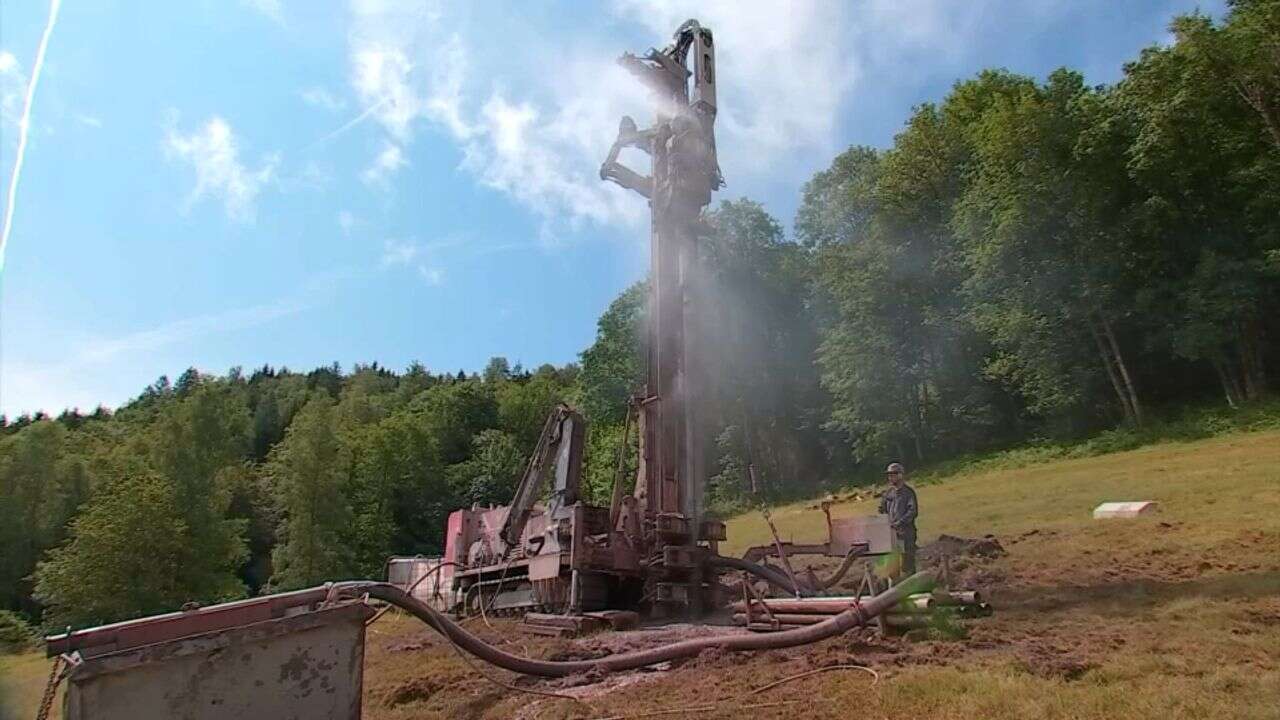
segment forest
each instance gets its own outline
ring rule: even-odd
[[[718,356],[707,403],[716,428],[710,506],[725,514],[755,502],[810,495],[854,482],[893,459],[915,467],[1045,439],[1078,439],[1112,427],[1140,428],[1195,404],[1243,408],[1272,396],[1280,371],[1280,1],[1235,0],[1221,21],[1197,14],[1173,18],[1170,43],[1144,49],[1114,85],[1093,86],[1070,68],[1039,79],[996,68],[958,82],[944,98],[916,107],[889,148],[851,146],[805,183],[791,233],[750,198],[723,201],[710,212],[701,248],[715,299],[706,333]],[[587,417],[586,493],[604,499],[619,465],[627,398],[641,388],[645,292],[642,282],[623,291],[599,319],[596,339],[573,364],[529,369],[496,356],[479,372],[439,372],[415,363],[401,372],[371,363],[304,371],[269,367],[163,377],[115,410],[4,418],[0,440],[0,612],[48,628],[80,626],[350,577],[380,577],[389,554],[439,554],[446,514],[463,505],[507,502],[550,409],[566,401]],[[748,466],[759,482],[753,497]]]

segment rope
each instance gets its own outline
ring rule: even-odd
[[[508,571],[515,558],[513,555],[505,563],[494,591],[493,595],[491,595],[487,605],[491,609],[501,591],[501,587],[505,580]],[[485,625],[490,629],[494,629],[487,617],[485,599],[481,590],[479,601],[480,600],[481,617]]]
[[[873,679],[872,685],[878,683],[879,677],[878,673],[874,670],[868,667],[854,664],[841,664],[828,666],[789,676],[776,681],[754,690],[748,693],[748,697],[760,693],[791,681],[826,672],[838,670],[857,670],[866,672],[872,675]]]
[[[796,700],[774,701],[770,702],[733,705],[730,701],[696,706],[689,706],[630,714],[622,714],[594,718],[591,720],[627,720],[635,718],[644,718],[698,712],[707,712],[728,706],[736,710],[773,708],[805,703],[830,702],[824,699],[813,699],[804,701]]]
[[[444,561],[430,570],[413,583],[407,588],[406,593],[412,595],[414,589],[425,580],[440,570],[447,566],[457,566],[456,562]],[[366,628],[370,626],[375,622],[394,606],[389,603],[380,608],[376,614],[365,623]],[[436,593],[438,596],[438,587]]]

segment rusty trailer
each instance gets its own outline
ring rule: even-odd
[[[48,655],[61,655],[69,667],[63,710],[64,720],[128,720],[169,717],[196,720],[342,718],[356,720],[360,717],[365,623],[374,611],[361,599],[328,603],[328,588],[319,587],[86,629],[46,638]]]

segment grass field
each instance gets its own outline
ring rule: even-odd
[[[963,640],[880,638],[852,634],[796,650],[734,655],[709,652],[674,668],[565,682],[531,681],[486,667],[492,677],[533,690],[575,695],[574,701],[507,690],[484,679],[420,624],[390,616],[369,630],[364,718],[623,718],[685,707],[716,706],[688,714],[711,718],[1094,718],[1280,718],[1280,432],[1265,431],[1187,442],[1167,443],[1125,452],[1004,469],[964,472],[919,486],[921,542],[943,533],[964,536],[995,535],[1009,552],[1001,558],[972,561],[961,575],[979,580],[997,608],[995,616],[972,622]],[[515,652],[548,657],[588,657],[650,640],[627,633],[557,642],[523,634],[508,622],[495,622],[492,629],[473,623],[479,633]],[[24,704],[20,717],[31,717],[48,668],[39,657],[0,657],[10,692]],[[825,532],[821,514],[812,501],[779,508],[772,514],[786,540],[817,541]],[[1156,499],[1160,512],[1133,520],[1093,521],[1089,511],[1101,501]],[[768,540],[767,528],[757,515],[732,519],[726,554]],[[864,664],[879,673],[878,682],[861,670],[820,673],[747,698],[751,690],[804,671],[844,663]],[[853,515],[871,511],[871,496],[842,496],[834,514]],[[683,637],[703,630],[683,626],[666,632],[668,637]]]
[[[956,475],[920,486],[922,542],[942,533],[967,536],[996,535],[1009,554],[971,567],[992,595],[996,616],[973,622],[965,640],[837,638],[813,647],[744,656],[705,655],[669,671],[636,673],[569,690],[590,704],[532,696],[498,688],[475,675],[430,634],[401,620],[371,637],[366,684],[366,718],[524,717],[528,718],[641,717],[643,713],[726,702],[699,717],[939,718],[1280,718],[1280,432],[1271,431],[1160,445],[1119,453]],[[597,653],[603,641],[586,639],[556,647],[501,625],[496,631],[479,630],[511,648],[548,656]],[[772,514],[784,537],[815,542],[825,533],[821,512],[810,502],[778,508]],[[800,706],[744,707],[743,695],[776,679],[835,663],[863,663],[879,672],[879,683],[862,671],[834,672],[803,678],[752,699],[754,704],[799,699]],[[1158,514],[1133,520],[1093,521],[1090,510],[1103,500],[1152,499],[1161,503]],[[767,527],[757,515],[732,519],[726,553],[768,541]],[[852,496],[835,506],[837,516],[871,512],[873,498]],[[541,680],[530,687],[555,689]]]
[[[0,655],[0,720],[29,720],[35,717],[49,673],[50,663],[42,653],[33,652],[19,655]],[[57,703],[52,717],[59,717]],[[56,702],[61,700],[60,694]]]

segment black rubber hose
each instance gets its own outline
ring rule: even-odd
[[[504,651],[475,636],[435,609],[388,583],[358,581],[338,584],[331,588],[331,595],[350,597],[366,595],[391,603],[406,610],[442,634],[459,648],[485,661],[517,673],[547,677],[562,677],[598,669],[608,672],[630,670],[680,658],[694,656],[708,648],[739,651],[785,648],[820,641],[866,624],[869,620],[892,607],[909,595],[927,590],[933,583],[933,573],[926,571],[912,576],[896,586],[822,622],[796,629],[772,633],[704,637],[672,643],[654,648],[617,654],[594,660],[552,661],[521,657]]]
[[[856,560],[863,556],[857,552],[851,550],[845,557],[844,561],[834,574],[825,580],[817,579],[817,590],[826,590],[831,588],[845,576]]]
[[[797,593],[789,578],[783,573],[773,568],[742,559],[729,557],[715,556],[708,559],[709,564],[720,568],[741,570],[753,574],[789,594],[793,595]],[[815,595],[812,589],[802,586],[798,589],[800,597],[811,597]]]

